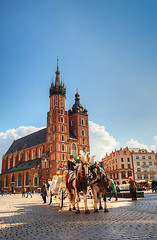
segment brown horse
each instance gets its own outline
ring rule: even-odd
[[[80,161],[80,163],[76,170],[72,171],[67,171],[65,179],[66,183],[67,190],[69,199],[69,211],[71,211],[71,204],[73,208],[74,211],[75,209],[75,198],[76,200],[76,206],[77,210],[76,213],[80,213],[79,206],[79,194],[82,190],[84,198],[85,213],[88,214],[89,212],[87,205],[87,199],[86,195],[87,191],[87,185],[89,169],[89,164],[86,160],[86,158],[87,154],[86,154],[82,151],[81,150],[79,155]]]
[[[90,183],[93,194],[94,200],[94,211],[95,213],[98,212],[97,203],[99,197],[99,209],[103,209],[101,203],[101,197],[103,193],[104,207],[104,212],[108,212],[107,206],[106,203],[106,195],[107,191],[108,181],[105,174],[103,169],[98,166],[96,162],[95,164],[94,163],[90,168]]]
[[[90,213],[87,206],[87,195],[86,197],[87,189],[87,185],[89,169],[89,165],[88,162],[82,161],[81,162],[80,166],[79,166],[77,171],[76,178],[74,181],[75,190],[76,194],[76,211],[77,209],[76,213],[80,213],[79,206],[79,194],[82,190],[83,194],[84,200],[85,213],[88,214]]]

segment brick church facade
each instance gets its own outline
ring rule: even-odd
[[[84,109],[80,103],[80,97],[78,91],[75,95],[75,102],[71,110],[67,111],[65,108],[66,90],[64,83],[60,79],[60,73],[58,65],[58,58],[57,61],[57,68],[55,82],[51,83],[49,95],[50,99],[50,109],[47,115],[47,127],[37,132],[33,133],[14,141],[2,159],[2,171],[0,176],[1,182],[1,190],[9,192],[10,191],[22,191],[23,187],[31,186],[31,190],[37,190],[41,185],[43,179],[53,178],[62,173],[62,172],[71,154],[75,157],[77,157],[80,150],[86,151],[90,152],[89,141],[89,133],[87,109]]]

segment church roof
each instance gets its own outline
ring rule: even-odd
[[[11,173],[12,172],[27,170],[30,169],[40,164],[41,162],[41,158],[35,158],[37,159],[26,161],[27,162],[23,162],[13,167],[8,170],[7,170],[1,174]]]
[[[12,152],[20,151],[24,149],[32,147],[46,142],[46,128],[45,128],[41,130],[33,133],[21,138],[14,141],[6,153],[7,154],[14,153]]]

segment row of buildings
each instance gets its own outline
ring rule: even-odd
[[[116,151],[116,150],[109,155],[107,153],[106,155],[102,160],[104,169],[109,179],[113,179],[116,184],[125,184],[129,183],[129,177],[131,177],[137,182],[152,181],[153,179],[157,179],[157,154],[153,151],[150,152],[145,149],[134,148],[130,148],[126,147],[124,149],[120,148],[121,149]]]

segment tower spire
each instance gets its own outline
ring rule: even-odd
[[[57,71],[55,72],[56,74],[55,86],[59,86],[60,84],[60,74],[58,60],[59,62],[58,56],[57,59]]]

